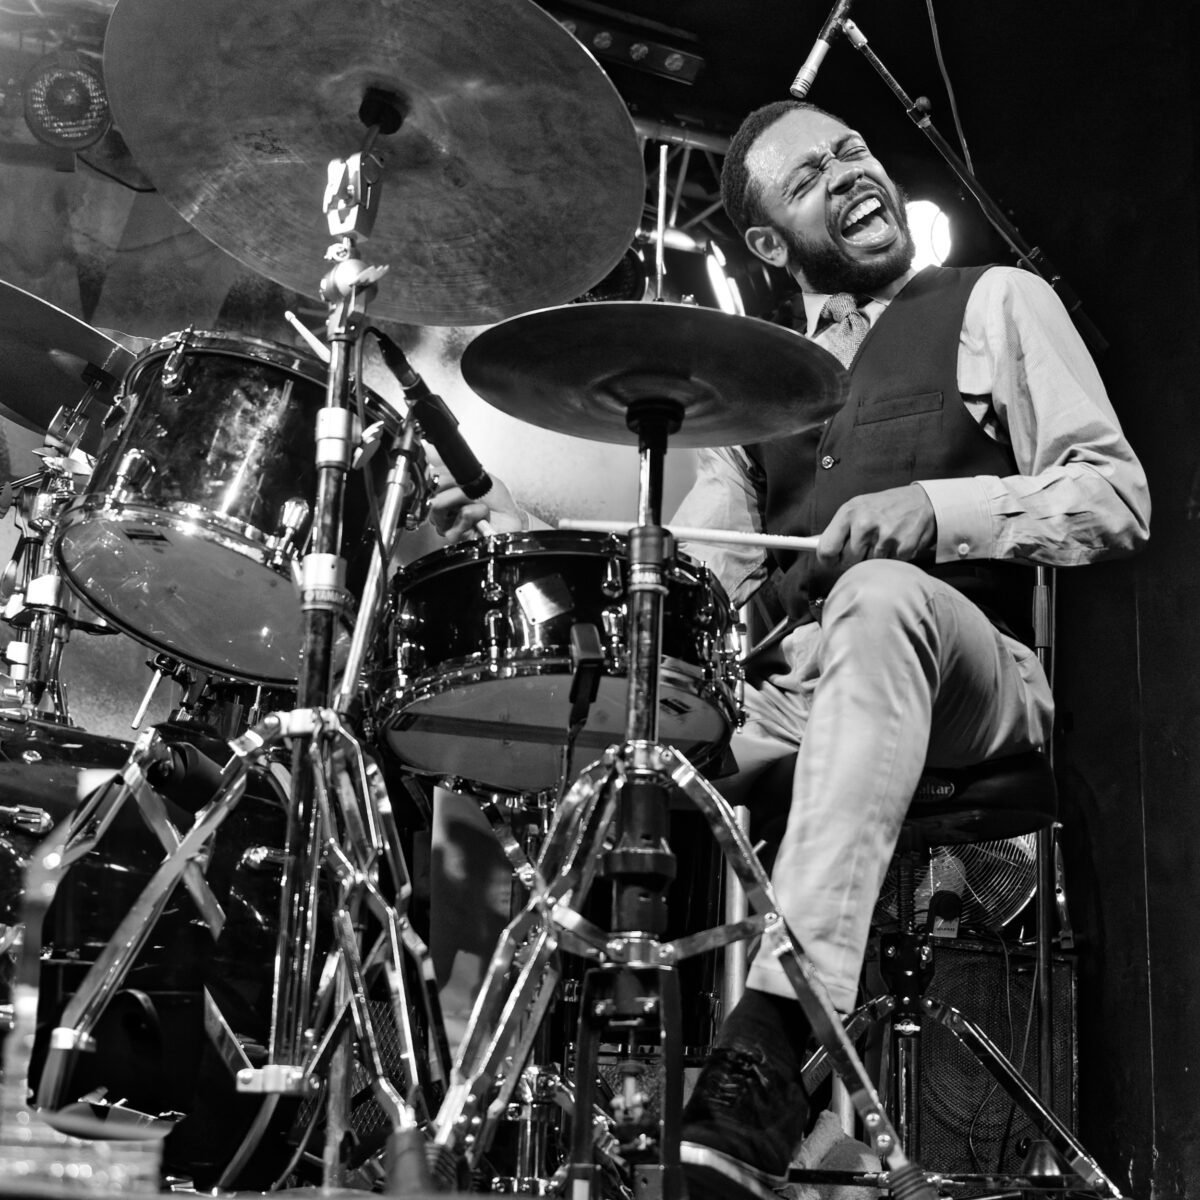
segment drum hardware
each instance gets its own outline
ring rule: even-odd
[[[158,654],[145,663],[153,674],[131,723],[131,729],[139,729],[146,713],[163,680],[170,679],[179,689],[179,697],[164,723],[168,726],[192,727],[211,737],[227,742],[244,733],[247,728],[260,722],[268,713],[287,706],[292,694],[282,689],[270,689],[236,679],[199,672],[187,664],[164,654]]]
[[[307,1095],[317,1091],[316,1072],[327,1068],[337,1039],[351,1022],[361,1031],[376,1097],[396,1122],[410,1107],[424,1119],[429,1115],[425,1093],[438,1083],[448,1064],[432,970],[421,942],[409,925],[406,910],[411,890],[396,828],[380,777],[332,713],[324,712],[324,729],[301,728],[302,737],[319,737],[311,753],[346,762],[327,766],[338,786],[319,794],[321,844],[334,868],[333,937],[354,983],[345,997],[339,995],[338,972],[327,962],[314,1003],[314,1030],[324,1031],[317,1044],[308,1046],[307,1077],[263,1078],[271,1069],[248,1057],[243,1041],[231,1031],[209,994],[205,996],[206,1027],[226,1062],[236,1068],[238,1089],[258,1096],[263,1107],[222,1178],[230,1185],[264,1133],[280,1094]],[[75,1056],[92,1048],[97,1022],[128,975],[179,882],[187,888],[213,940],[221,934],[226,918],[201,869],[213,836],[243,798],[249,770],[283,738],[284,723],[272,717],[235,745],[236,754],[223,769],[181,745],[165,743],[158,728],[144,732],[118,776],[87,801],[73,818],[54,881],[92,851],[125,803],[132,800],[167,854],[69,1000],[51,1037],[38,1085],[37,1103],[50,1112],[59,1107]],[[384,1068],[368,1003],[368,980],[381,979],[389,991],[388,1010],[403,1047],[404,1082],[395,1085]],[[177,796],[197,813],[193,827],[180,834],[170,821],[158,789],[166,787],[165,773],[182,768],[185,777],[200,762],[193,784],[209,797],[202,805]],[[358,953],[355,925],[368,915],[381,931],[366,955]],[[413,1013],[423,1013],[426,1036],[434,1041],[432,1066],[422,1061]],[[409,997],[402,963],[411,958],[423,989],[421,997]],[[280,859],[275,851],[250,847],[247,867]],[[281,809],[287,805],[287,787],[276,781]]]
[[[102,620],[88,614],[83,602],[67,591],[53,551],[62,512],[92,469],[91,459],[79,446],[88,432],[91,407],[109,396],[117,382],[108,372],[88,362],[81,373],[86,387],[73,405],[61,407],[49,422],[42,448],[35,452],[42,461],[41,471],[8,484],[8,494],[14,498],[17,515],[33,533],[20,537],[4,577],[4,620],[17,632],[4,651],[8,670],[3,693],[23,711],[66,724],[70,722],[67,698],[59,677],[63,651],[73,628],[96,632],[111,632]]]
[[[756,328],[763,323],[683,306],[602,304],[519,316],[479,335],[463,357],[463,377],[485,400],[553,428],[567,410],[585,411],[584,427],[592,437],[638,444],[640,468],[637,523],[630,533],[628,596],[631,654],[625,739],[579,776],[559,807],[534,868],[530,900],[501,938],[454,1066],[453,1083],[433,1128],[441,1175],[479,1158],[489,1113],[508,1100],[532,1041],[524,1023],[545,1017],[547,978],[556,983],[559,947],[592,963],[583,980],[574,1082],[576,1109],[592,1111],[600,1041],[633,1036],[659,1045],[666,1078],[658,1112],[643,1104],[635,1071],[624,1069],[610,1128],[639,1194],[674,1197],[685,1192],[678,1147],[683,1065],[678,1033],[682,1019],[677,964],[698,953],[764,933],[765,951],[776,954],[815,1032],[847,1086],[877,1153],[887,1162],[893,1186],[909,1196],[930,1190],[921,1169],[907,1160],[841,1021],[776,904],[771,885],[730,805],[677,750],[659,741],[660,636],[671,538],[661,525],[662,469],[669,437],[678,445],[736,444],[817,427],[839,404],[845,379],[832,357],[797,338],[778,343],[785,361],[809,386],[787,385],[791,401],[776,404],[780,383],[765,388],[766,402],[739,375],[728,349],[735,343],[748,370],[787,377],[769,353],[775,337]],[[666,837],[670,800],[682,797],[701,812],[757,914],[741,921],[665,942],[667,887],[677,867]],[[569,1177],[573,1197],[598,1194],[591,1129],[578,1121],[572,1131]],[[612,881],[612,930],[606,931],[581,916],[580,904],[599,874]],[[516,351],[536,348],[514,389]],[[579,326],[595,318],[612,340]],[[574,349],[558,356],[564,334]],[[711,337],[695,337],[702,324]],[[553,389],[555,404],[541,403]],[[756,357],[746,341],[760,343]]]
[[[336,710],[319,707],[334,685],[334,631],[348,601],[341,547],[345,477],[351,461],[350,367],[360,350],[367,302],[388,268],[369,267],[357,258],[357,241],[373,228],[382,165],[371,151],[378,134],[394,132],[404,118],[397,98],[368,88],[361,113],[368,130],[360,152],[329,163],[324,209],[332,240],[325,257],[333,263],[320,287],[329,307],[327,334],[330,344],[326,401],[317,418],[314,520],[308,552],[301,563],[304,626],[296,711],[270,717],[232,744],[236,754],[249,758],[284,738],[292,745],[292,782],[267,1062],[238,1071],[238,1091],[259,1095],[311,1096],[319,1087],[324,1127],[323,1184],[333,1187],[346,1179],[344,1151],[352,1073],[351,1023],[367,1081],[389,1124],[384,1171],[393,1191],[428,1182],[422,1124],[430,1115],[426,1092],[446,1077],[449,1061],[431,963],[406,914],[411,888],[391,804],[381,778]],[[339,703],[347,708],[354,698],[391,547],[406,509],[423,502],[421,483],[405,483],[416,436],[409,423],[390,473],[379,538],[381,554],[368,570],[362,612],[365,623],[344,667]],[[404,1087],[391,1082],[380,1054],[376,1019],[367,1000],[367,974],[379,970],[387,981],[391,1013],[404,1048]],[[316,904],[322,875],[334,886],[333,946],[317,978]],[[432,1062],[422,1060],[403,976],[406,957],[418,970]],[[359,935],[368,916],[381,932],[365,957],[359,949]]]

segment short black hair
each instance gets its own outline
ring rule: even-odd
[[[738,233],[743,236],[749,227],[768,223],[768,218],[762,207],[760,184],[750,176],[746,163],[748,153],[761,134],[790,111],[797,110],[814,112],[845,123],[841,118],[805,101],[788,99],[773,102],[754,110],[744,120],[732,139],[724,160],[721,178],[721,197],[724,208]]]

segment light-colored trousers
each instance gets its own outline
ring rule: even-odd
[[[910,563],[870,559],[847,570],[830,591],[819,622],[794,629],[783,642],[781,671],[757,687],[746,687],[747,723],[732,738],[740,774],[718,785],[734,802],[753,803],[754,780],[782,757],[796,754],[789,817],[771,877],[782,912],[841,1012],[853,1009],[873,911],[907,809],[925,764],[958,767],[1044,745],[1051,735],[1053,704],[1049,684],[1034,651],[1002,633],[961,593]],[[747,986],[785,996],[794,994],[765,938],[747,978]]]

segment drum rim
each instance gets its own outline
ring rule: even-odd
[[[253,560],[286,578],[291,578],[282,566],[263,561],[254,551],[273,553],[267,543],[269,535],[256,526],[233,520],[190,502],[169,502],[159,507],[118,500],[113,490],[76,497],[65,507],[59,519],[59,528],[55,545],[56,553],[65,566],[61,553],[63,536],[68,529],[86,526],[96,520],[110,519],[116,524],[136,523],[161,528],[170,528],[185,537],[201,536],[201,532],[219,535],[203,539]]]
[[[147,346],[137,357],[126,373],[125,380],[131,383],[147,363],[171,353],[184,341],[185,353],[212,354],[245,359],[249,361],[262,362],[265,357],[271,365],[300,374],[306,374],[311,381],[323,384],[327,375],[326,365],[309,349],[250,335],[240,335],[231,331],[217,330],[197,330],[188,328],[167,334]],[[257,354],[237,351],[238,346],[249,346],[261,352]],[[310,372],[302,371],[305,366],[311,368]]]
[[[295,664],[290,664],[291,674],[271,674],[247,670],[245,664],[235,664],[221,656],[197,654],[147,633],[84,588],[77,568],[82,559],[71,561],[64,555],[64,541],[69,531],[94,528],[97,522],[115,515],[111,510],[94,505],[89,508],[86,503],[89,497],[80,497],[65,509],[61,517],[54,547],[55,557],[61,567],[68,587],[106,621],[139,644],[169,655],[194,668],[227,677],[232,680],[286,688],[296,682]],[[290,583],[291,577],[288,571],[264,561],[251,551],[265,547],[220,536],[201,536],[203,542],[231,551]],[[177,522],[165,518],[163,509],[141,509],[127,505],[121,514],[127,521],[135,517],[138,523],[160,528],[169,528],[185,537],[197,536],[195,517],[187,521],[194,531],[180,530]],[[227,529],[206,527],[203,534],[229,534]],[[343,619],[348,626],[354,622],[354,612],[348,611]],[[211,516],[211,510],[200,510],[203,516]]]
[[[393,575],[393,590],[400,591],[402,584],[436,574],[456,560],[467,562],[485,562],[489,559],[520,558],[538,553],[550,556],[566,556],[580,553],[580,546],[594,548],[608,542],[623,560],[629,539],[625,534],[587,530],[549,529],[532,529],[499,533],[468,539],[432,550],[399,568]],[[666,563],[667,577],[709,587],[728,613],[732,609],[721,583],[702,561],[676,549]],[[537,538],[550,538],[550,545],[526,549],[526,543],[533,544]]]
[[[404,688],[393,684],[381,690],[375,705],[376,722],[380,731],[391,732],[412,706],[435,698],[454,688],[540,677],[569,678],[571,666],[570,655],[560,655],[527,662],[506,663],[496,666],[486,661],[453,660],[456,665],[449,671],[440,671],[436,677],[417,679]],[[675,657],[663,656],[660,669],[660,691],[672,688],[674,694],[682,693],[704,704],[724,724],[726,741],[736,726],[734,689],[708,678],[703,670]],[[618,669],[607,669],[604,678],[627,683],[627,668],[623,665]],[[565,668],[557,671],[545,670],[549,666]],[[388,709],[386,717],[379,714],[386,705]]]

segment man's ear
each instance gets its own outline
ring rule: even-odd
[[[776,229],[768,225],[751,226],[745,233],[745,242],[752,253],[770,265],[781,268],[786,268],[788,256],[788,248]]]

